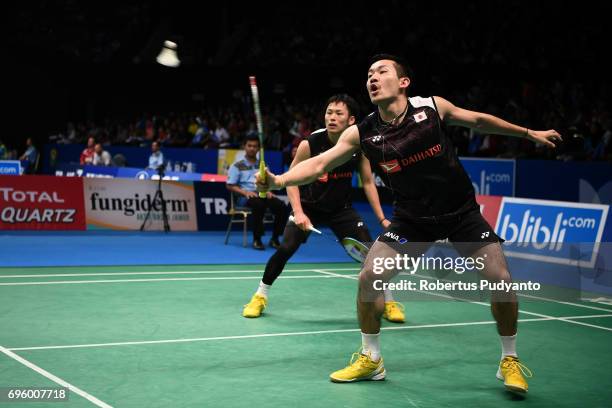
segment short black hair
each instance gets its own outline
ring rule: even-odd
[[[326,109],[332,103],[344,103],[347,107],[348,112],[349,116],[353,116],[357,119],[359,112],[359,106],[355,99],[347,94],[337,94],[332,96],[328,99],[325,107]]]
[[[259,136],[256,134],[249,134],[245,137],[244,142],[245,146],[247,142],[252,141],[256,141],[261,147],[260,139],[259,141]]]
[[[391,54],[380,53],[375,55],[370,58],[369,66],[380,60],[389,60],[393,61],[397,72],[399,77],[409,77],[412,83],[414,74],[413,71],[405,59],[400,56],[395,55]]]

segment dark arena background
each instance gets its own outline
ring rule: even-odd
[[[2,62],[3,128],[0,134],[0,407],[143,407],[608,407],[612,400],[612,117],[610,69],[610,9],[602,2],[476,1],[433,3],[411,1],[205,2],[84,2],[61,0],[4,4]],[[500,339],[489,303],[492,288],[477,286],[487,275],[469,271],[451,244],[452,230],[431,239],[436,244],[418,255],[423,264],[396,266],[380,330],[384,380],[343,384],[329,375],[350,363],[355,371],[364,360],[380,363],[354,305],[376,252],[385,238],[410,247],[415,239],[405,238],[434,224],[399,222],[397,190],[436,194],[428,209],[457,200],[454,186],[438,191],[445,181],[433,176],[423,185],[421,175],[440,168],[426,164],[438,159],[438,147],[390,160],[371,160],[361,178],[355,170],[311,174],[314,185],[347,187],[346,207],[356,210],[359,229],[367,227],[372,240],[351,248],[338,232],[339,211],[306,210],[315,230],[289,260],[273,287],[265,282],[279,255],[286,254],[290,233],[300,234],[298,213],[284,187],[261,199],[253,186],[260,161],[249,159],[249,142],[275,176],[287,172],[305,144],[316,157],[314,138],[324,127],[333,146],[333,106],[349,110],[348,102],[327,103],[331,95],[347,94],[356,100],[355,124],[376,117],[384,130],[436,119],[445,155],[459,158],[456,170],[470,182],[486,229],[477,231],[481,240],[499,237],[518,300],[518,337],[501,334],[502,362],[500,366]],[[482,115],[473,123],[450,122],[435,94],[470,112],[484,112],[516,125],[503,133]],[[411,81],[401,109],[384,120],[386,105],[373,99],[403,78]],[[379,83],[372,56],[385,52],[403,60],[410,69]],[[529,383],[529,389],[512,387],[506,371],[496,380],[497,367],[509,369]],[[548,130],[559,132],[551,149],[532,136]],[[396,171],[415,172],[402,186],[386,185]],[[367,202],[372,191],[379,196],[381,214]],[[362,140],[354,147],[368,153],[363,128],[359,124]],[[278,203],[260,212],[253,202]],[[426,268],[425,259],[450,261]],[[393,322],[387,306],[403,317]],[[450,218],[435,217],[436,229]],[[358,380],[383,379],[370,373]]]

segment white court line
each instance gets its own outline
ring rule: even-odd
[[[577,325],[595,328],[607,331],[612,331],[612,328],[608,327],[579,322],[574,321],[566,318],[560,318],[539,313],[527,311],[519,308],[519,312],[525,314],[558,320]],[[469,300],[433,292],[420,290],[414,290],[417,292],[429,294],[435,296],[476,304],[488,307],[490,307],[490,303],[474,301]],[[327,272],[324,270],[315,269],[314,271],[327,275],[327,276],[344,277],[357,280],[359,278],[349,275],[343,275]],[[416,274],[408,274],[412,276],[419,276],[428,279],[434,280],[434,278]],[[446,280],[441,278],[438,280]],[[603,309],[605,311],[611,311]]]
[[[256,270],[207,270],[185,271],[173,271],[165,272],[161,271],[119,272],[81,273],[76,273],[72,274],[68,273],[60,274],[33,274],[11,275],[4,275],[0,274],[0,279],[11,278],[29,278],[52,277],[75,277],[98,276],[114,276],[159,275],[170,275],[193,274],[210,274],[233,273],[263,273],[263,268]],[[358,269],[352,268],[331,268],[325,270],[340,271],[358,271]],[[288,269],[282,272],[310,272],[314,269]]]
[[[8,349],[0,346],[0,352],[4,353],[4,354],[22,364],[38,373],[56,383],[64,387],[86,399],[98,407],[107,408],[113,408],[111,406],[88,393],[73,385],[47,371],[27,360],[14,353]]]
[[[67,345],[41,346],[10,348],[7,350],[18,351],[46,350],[55,349],[67,349],[84,348],[105,347],[160,344],[185,343],[210,341],[229,340],[259,338],[295,336],[323,334],[343,333],[360,332],[360,329],[335,329],[331,330],[310,331],[298,332],[273,333],[246,335],[178,339],[121,342],[84,344]],[[492,320],[487,321],[465,322],[416,325],[410,325],[386,327],[382,327],[381,330],[385,331],[414,329],[437,328],[495,324],[496,322]],[[553,317],[543,317],[519,319],[518,322],[531,322],[548,321],[566,319],[586,319],[600,317],[612,317],[612,314],[569,316],[561,318]]]
[[[606,308],[588,305],[571,302],[564,301],[560,301],[555,299],[544,297],[532,295],[517,293],[517,296],[529,298],[551,302],[578,307],[595,310],[608,312],[612,312],[612,308]],[[413,274],[402,272],[397,275],[415,276],[431,280],[438,280],[448,282],[453,282],[452,280],[441,278],[434,278],[429,276],[418,274]]]
[[[591,298],[593,299],[586,298],[582,298],[581,300],[589,302],[597,303],[607,305],[611,305],[612,307],[612,299],[604,297],[600,297],[598,298]]]
[[[578,307],[595,310],[607,312],[612,312],[612,308],[608,308],[595,306],[576,303],[574,302],[562,301],[550,298],[527,294],[517,293],[518,296],[551,302]],[[452,282],[452,280],[441,278],[434,278],[429,276],[418,274],[411,274],[402,272],[397,275],[415,276],[424,278],[432,280],[437,279],[441,281]],[[343,268],[345,269],[329,269],[324,269],[312,270],[321,273],[328,271],[353,270],[357,271],[360,269]],[[602,302],[597,302],[602,304],[606,304],[608,303]],[[338,274],[334,274],[332,275],[342,276]]]
[[[143,282],[174,281],[192,281],[215,280],[261,280],[261,276],[240,276],[236,277],[210,277],[188,278],[160,278],[138,279],[121,279],[99,280],[79,280],[57,281],[16,282],[8,282],[0,283],[0,286],[20,286],[43,285],[72,284],[86,284],[109,283]],[[281,276],[277,279],[325,279],[334,278],[333,276],[317,275],[299,275],[297,276]],[[338,275],[341,276],[357,276],[355,275]]]
[[[517,294],[518,296],[540,300],[542,300],[568,305],[580,307],[595,310],[612,312],[612,308],[607,308],[581,304],[565,301],[561,301],[549,298],[532,295],[524,294]]]

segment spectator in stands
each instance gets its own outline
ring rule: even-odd
[[[38,152],[36,148],[33,144],[32,138],[27,138],[26,143],[26,151],[21,155],[19,159],[21,162],[24,174],[32,174],[36,171],[36,167],[38,158]]]
[[[215,129],[212,134],[211,140],[207,145],[208,148],[218,148],[216,147],[223,148],[229,146],[230,137],[228,132],[222,124],[221,122],[217,121],[216,124]]]
[[[260,146],[259,140],[257,136],[251,136],[246,139],[244,144],[245,154],[244,158],[233,163],[228,172],[227,187],[232,193],[238,196],[242,196],[238,202],[239,206],[246,206],[251,208],[253,213],[252,219],[253,235],[253,248],[260,250],[266,249],[261,241],[264,231],[264,226],[263,221],[266,209],[269,208],[274,215],[274,221],[273,234],[269,244],[272,247],[277,248],[280,246],[279,237],[282,233],[288,217],[288,210],[286,205],[271,192],[267,192],[265,198],[260,198],[256,190],[255,180],[255,176],[259,168],[259,162],[257,158],[257,154]]]
[[[194,134],[190,143],[194,147],[201,147],[205,145],[209,140],[210,130],[208,126],[208,123],[206,119],[201,119],[200,117],[196,117],[195,122],[195,126],[190,125],[190,130],[195,129]]]
[[[111,156],[108,151],[104,150],[101,143],[96,143],[94,149],[94,156],[92,164],[96,166],[111,166],[112,164]]]
[[[87,141],[87,146],[82,152],[80,156],[80,165],[85,165],[92,164],[94,158],[95,152],[95,141],[94,137],[89,137]]]
[[[8,154],[6,146],[3,143],[1,139],[0,140],[0,160],[4,160],[7,158]]]
[[[161,168],[163,169],[164,163],[164,157],[162,152],[161,152],[159,143],[156,141],[154,141],[151,146],[151,150],[152,152],[149,158],[149,163],[147,167],[149,169],[157,170]]]

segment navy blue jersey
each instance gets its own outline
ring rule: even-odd
[[[440,118],[433,97],[410,97],[407,111],[401,123],[397,125],[391,125],[383,121],[377,111],[367,116],[358,126],[362,151],[370,161],[374,170],[382,179],[386,186],[392,190],[395,203],[395,216],[402,218],[429,220],[440,217],[462,213],[476,206],[475,193],[471,182],[459,160],[444,124]]]
[[[299,187],[302,206],[326,212],[331,212],[343,208],[351,207],[351,194],[353,173],[357,170],[361,155],[360,153],[356,153],[349,161],[319,177],[315,182],[305,185]],[[310,149],[310,156],[314,157],[328,150],[334,146],[330,140],[326,129],[320,129],[313,132],[307,139]]]

